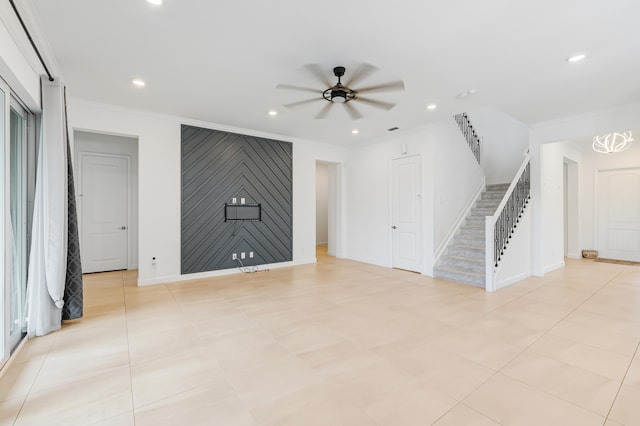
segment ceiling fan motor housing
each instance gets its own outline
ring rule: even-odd
[[[342,66],[338,66],[333,69],[334,74],[338,79],[338,83],[334,86],[326,90],[323,94],[324,99],[331,102],[336,103],[344,103],[349,101],[355,99],[356,95],[356,91],[344,86],[341,82],[341,77],[344,76],[346,69]]]

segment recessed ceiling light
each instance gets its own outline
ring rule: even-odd
[[[358,134],[359,132],[359,130],[357,129],[353,129],[351,133],[354,134]]]
[[[145,86],[145,82],[143,80],[139,79],[135,79],[131,82],[135,85],[139,87],[143,87]]]
[[[578,54],[578,55],[573,56],[566,59],[568,63],[569,62],[572,63],[578,62],[584,59],[585,59],[586,55],[582,54]]]
[[[147,0],[148,3],[155,5],[162,5],[163,1],[164,0]]]
[[[276,116],[278,114],[277,111],[273,110],[271,110],[267,113],[271,116]]]
[[[437,108],[438,107],[434,104],[430,104],[432,105],[429,105],[425,108],[428,110],[433,110]]]

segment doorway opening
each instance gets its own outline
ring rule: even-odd
[[[83,272],[87,273],[138,268],[138,139],[134,137],[115,135],[75,130],[74,135],[74,163],[78,184],[78,210]]]
[[[343,257],[342,252],[342,222],[341,213],[342,209],[341,194],[342,168],[340,163],[317,161],[316,166],[316,256],[317,261],[321,261],[330,257]]]

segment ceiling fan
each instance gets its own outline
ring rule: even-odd
[[[346,68],[342,66],[333,67],[333,73],[338,80],[336,84],[332,84],[321,67],[317,63],[304,66],[326,89],[320,89],[284,84],[277,84],[278,89],[301,91],[314,93],[319,96],[283,105],[288,108],[292,108],[320,101],[326,102],[323,108],[316,114],[315,118],[320,119],[325,118],[333,106],[338,103],[343,104],[350,117],[355,120],[364,117],[353,104],[360,103],[385,110],[389,110],[394,107],[395,103],[378,100],[363,96],[361,94],[371,94],[377,92],[387,92],[404,90],[404,83],[400,80],[391,82],[362,87],[355,89],[359,83],[377,71],[376,67],[365,63],[357,67],[346,82],[342,84],[342,78],[346,72]]]

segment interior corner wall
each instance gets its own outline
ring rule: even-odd
[[[329,202],[328,198],[329,172],[329,164],[318,163],[316,166],[316,245],[328,245],[329,240],[328,236],[329,220]]]
[[[377,143],[353,148],[349,151],[346,165],[347,183],[347,238],[347,258],[388,267],[392,267],[391,224],[391,198],[390,177],[392,160],[408,155],[420,155],[422,180],[422,235],[423,247],[422,274],[433,275],[434,250],[443,242],[477,189],[482,185],[482,173],[453,119],[447,119],[426,126],[414,132],[391,135]],[[401,154],[403,145],[407,146],[407,154]]]
[[[524,154],[529,146],[529,129],[527,125],[500,111],[487,107],[476,109],[468,112],[469,119],[481,140],[481,163],[487,184],[511,183],[524,159]]]
[[[262,137],[275,138],[273,135],[211,123],[105,105],[71,98],[69,102],[69,117],[70,127],[76,130],[113,134],[138,138],[139,158],[139,258],[138,285],[147,285],[220,275],[226,271],[181,275],[181,123]],[[342,164],[345,159],[345,148],[335,145],[292,139],[293,209],[293,261],[272,266],[309,263],[315,262],[315,165],[317,160]],[[340,240],[345,238],[342,230],[337,233]],[[344,247],[344,241],[338,241],[339,246]],[[152,263],[152,257],[156,257],[156,264]]]
[[[182,160],[181,273],[186,274],[236,268],[241,264],[249,266],[287,262],[292,261],[292,154],[291,143],[187,125],[182,125]],[[260,220],[240,221],[227,215],[226,209],[242,210],[250,204],[258,204],[261,210]],[[231,254],[236,254],[238,259],[234,260]]]

